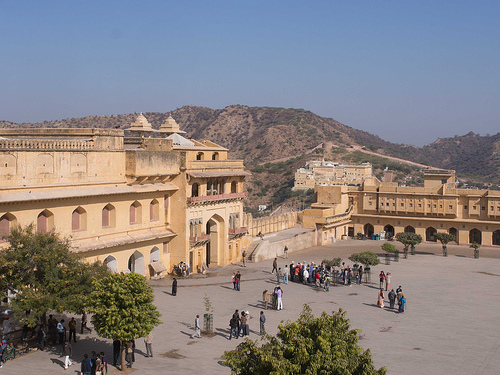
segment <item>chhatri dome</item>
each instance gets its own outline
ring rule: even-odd
[[[157,132],[162,133],[168,136],[174,134],[181,134],[185,133],[185,131],[181,131],[177,122],[173,119],[174,118],[170,115],[160,127],[161,128]]]
[[[151,125],[141,111],[139,115],[137,117],[135,121],[136,122],[131,123],[131,126],[127,129],[130,131],[134,133],[139,133],[140,136],[143,133],[151,133],[153,130]]]

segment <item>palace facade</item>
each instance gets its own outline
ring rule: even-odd
[[[318,228],[318,242],[323,244],[332,242],[345,236],[353,236],[360,232],[369,236],[382,232],[391,235],[401,232],[413,232],[421,235],[425,241],[436,242],[435,233],[446,232],[454,235],[458,244],[469,244],[475,242],[485,246],[500,245],[500,191],[456,189],[455,172],[444,170],[426,170],[424,174],[424,187],[401,187],[396,183],[382,183],[375,177],[364,180],[362,186],[315,186],[316,202],[311,209],[304,212],[304,227]]]
[[[0,233],[5,236],[13,226],[34,224],[38,231],[54,230],[70,240],[72,249],[90,261],[100,260],[116,272],[135,272],[151,277],[159,277],[181,261],[190,263],[191,271],[202,270],[205,266],[227,264],[238,258],[249,240],[243,226],[243,181],[246,175],[242,160],[227,160],[228,150],[210,141],[198,141],[185,138],[174,119],[170,117],[156,131],[141,113],[128,130],[134,136],[126,138],[123,130],[107,129],[0,129]],[[150,138],[153,132],[160,133],[160,138]]]
[[[300,168],[296,171],[293,190],[304,190],[313,189],[317,185],[327,186],[336,185],[361,184],[365,178],[371,178],[373,175],[372,167],[370,163],[365,163],[358,165],[349,165],[321,160],[323,161],[309,161],[304,168]]]

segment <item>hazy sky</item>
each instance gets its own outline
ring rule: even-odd
[[[233,104],[303,108],[353,127],[371,132],[391,141],[420,145],[432,142],[438,138],[469,133],[494,134],[500,131],[500,2],[496,1],[244,1],[229,0],[225,1],[16,1],[0,0],[0,121],[33,122],[100,114],[118,114],[139,111],[169,111],[186,104],[220,108]]]

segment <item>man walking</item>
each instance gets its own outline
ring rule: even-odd
[[[200,326],[199,315],[196,315],[195,322],[195,328],[194,326],[195,331],[191,336],[191,338],[194,338],[195,336],[199,338],[201,338],[201,333]]]
[[[84,329],[88,330],[89,332],[93,332],[92,331],[91,329],[87,327],[87,314],[85,310],[82,315],[81,322],[81,334],[85,333],[84,332]]]
[[[266,318],[263,311],[261,311],[260,314],[260,335],[266,334],[265,333],[265,326]]]
[[[395,305],[396,295],[396,294],[393,288],[389,293],[388,296],[390,303],[390,308],[393,309]]]
[[[277,258],[274,258],[273,263],[272,273],[274,273],[275,270],[278,271],[277,264]]]
[[[284,258],[287,259],[288,259],[288,248],[285,244],[284,251]]]
[[[144,341],[146,348],[146,357],[153,357],[152,346],[153,335],[151,330],[151,332],[145,337]]]
[[[64,366],[65,370],[69,368],[72,364],[70,357],[72,354],[72,349],[71,345],[66,339],[62,350],[62,357],[63,355],[65,359]]]
[[[57,324],[57,332],[59,336],[59,343],[62,344],[65,342],[65,333],[64,320],[62,320],[58,323]]]
[[[76,321],[74,317],[72,317],[68,325],[69,327],[69,339],[67,340],[71,341],[72,335],[75,343],[76,343]]]

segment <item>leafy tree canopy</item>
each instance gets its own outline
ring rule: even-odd
[[[161,315],[153,303],[154,299],[153,288],[149,286],[144,276],[134,273],[127,274],[112,274],[104,278],[93,281],[93,289],[89,297],[89,311],[93,313],[91,320],[99,336],[109,339],[127,341],[147,336],[152,331],[154,327],[162,323],[159,319]]]
[[[7,238],[9,243],[8,247],[0,251],[0,285],[3,290],[9,290],[17,294],[12,301],[12,307],[19,318],[24,311],[31,310],[30,317],[21,318],[21,322],[33,327],[46,312],[54,310],[59,313],[66,312],[80,313],[85,307],[86,297],[90,292],[93,278],[103,276],[109,273],[108,268],[99,263],[90,264],[83,261],[78,254],[71,252],[68,240],[60,238],[56,232],[36,232],[33,225],[23,227],[14,227]]]
[[[223,356],[224,360],[224,365],[229,366],[234,374],[245,375],[292,375],[296,374],[323,375],[329,374],[334,375],[379,375],[386,374],[386,367],[376,370],[369,350],[363,350],[358,344],[358,336],[359,330],[351,329],[349,322],[341,308],[340,310],[331,314],[324,312],[316,319],[312,314],[309,305],[305,305],[298,321],[279,324],[277,336],[266,336],[263,345],[259,347],[256,341],[246,340],[237,346],[235,350],[225,352]]]
[[[334,258],[331,260],[325,259],[321,262],[323,263],[327,266],[332,267],[340,267],[342,258],[336,257],[338,258]]]
[[[388,253],[395,253],[397,251],[396,246],[388,242],[385,242],[381,247],[383,251],[387,252]]]
[[[455,241],[455,236],[447,233],[435,233],[434,237],[439,241],[440,241],[443,246],[447,245],[450,242]]]
[[[374,266],[379,264],[379,260],[378,256],[374,252],[368,251],[360,253],[355,253],[350,256],[349,259],[350,260],[356,263],[360,263],[364,265],[365,267],[368,266]]]
[[[422,239],[421,235],[419,235],[415,233],[403,232],[399,232],[401,233],[397,233],[395,237],[398,242],[402,243],[405,247],[406,248],[411,245],[414,246],[421,243]]]

